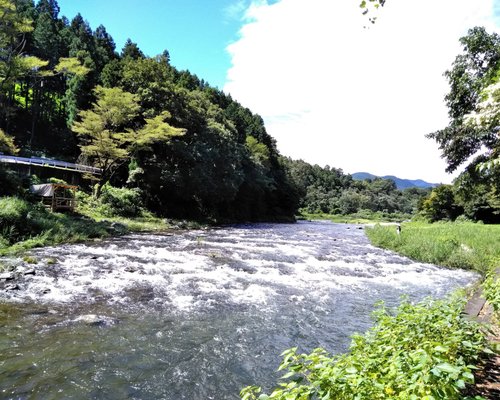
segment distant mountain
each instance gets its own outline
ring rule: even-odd
[[[401,190],[414,187],[423,188],[430,188],[438,186],[438,184],[432,183],[427,182],[420,179],[414,180],[403,179],[390,175],[382,176],[378,178],[388,179],[395,182],[397,188]],[[358,180],[373,179],[378,177],[378,176],[365,172],[358,172],[351,174],[354,180]]]

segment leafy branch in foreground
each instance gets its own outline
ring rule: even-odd
[[[383,306],[375,311],[376,325],[364,335],[353,335],[349,354],[332,356],[320,347],[309,354],[297,354],[297,348],[290,349],[281,354],[284,358],[279,369],[287,371],[280,386],[269,395],[261,394],[261,388],[254,386],[243,389],[240,394],[243,400],[258,400],[345,399],[458,399],[466,384],[474,382],[473,369],[480,354],[485,348],[485,339],[478,324],[461,316],[465,300],[455,297],[443,300],[427,299],[415,305],[406,300],[398,308],[394,315]]]

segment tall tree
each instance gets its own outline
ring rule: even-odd
[[[32,21],[24,16],[18,13],[14,2],[10,0],[0,0],[0,112],[4,123],[12,110],[11,105],[16,79],[30,71],[34,71],[48,64],[36,57],[24,55],[25,39],[25,34],[32,32]]]
[[[132,123],[139,115],[140,107],[137,100],[137,96],[117,88],[106,88],[98,86],[95,90],[97,101],[93,104],[91,109],[78,112],[80,120],[73,124],[73,131],[79,135],[81,139],[80,147],[83,155],[87,157],[98,167],[102,169],[102,173],[96,187],[95,196],[100,196],[103,185],[109,181],[119,166],[130,159],[134,152],[149,145],[155,141],[168,141],[171,137],[184,134],[183,130],[174,128],[164,121],[166,114],[145,120],[145,124],[140,128],[134,127]]]
[[[460,39],[463,49],[463,53],[457,56],[453,64],[453,68],[445,73],[450,85],[450,91],[445,98],[449,110],[450,122],[448,126],[443,129],[429,134],[428,137],[436,140],[448,164],[447,171],[451,172],[455,170],[484,146],[491,148],[492,144],[498,139],[498,133],[493,129],[487,129],[483,126],[471,124],[470,114],[479,112],[478,107],[481,101],[481,93],[496,77],[500,64],[500,36],[495,33],[489,35],[484,28],[477,27],[470,30],[466,36]]]
[[[449,109],[450,122],[448,127],[427,135],[437,141],[448,164],[447,171],[453,171],[462,165],[466,166],[465,170],[456,182],[456,192],[460,194],[459,199],[467,216],[471,218],[492,222],[500,220],[500,59],[500,35],[487,33],[485,29],[476,27],[470,30],[460,41],[463,46],[463,53],[456,58],[452,69],[445,74],[450,84],[450,91],[445,98]]]
[[[122,50],[121,55],[122,58],[128,58],[137,59],[144,58],[145,56],[136,43],[132,42],[130,38],[128,38]]]

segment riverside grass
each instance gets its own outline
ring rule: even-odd
[[[410,222],[401,224],[401,234],[397,233],[394,226],[386,226],[376,225],[372,228],[367,228],[366,233],[373,245],[387,249],[393,250],[412,259],[423,262],[436,264],[450,268],[458,268],[474,270],[484,275],[500,266],[500,225],[487,225],[468,222],[446,222],[440,223]]]

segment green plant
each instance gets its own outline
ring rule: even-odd
[[[486,279],[483,283],[484,294],[486,298],[493,308],[495,313],[500,317],[500,278],[496,271],[490,271],[487,275]]]
[[[462,317],[464,302],[458,295],[452,298],[440,300],[427,299],[414,305],[404,300],[394,314],[383,306],[375,311],[376,325],[364,335],[353,335],[349,354],[331,356],[323,349],[315,349],[311,354],[299,354],[296,347],[282,353],[283,359],[279,369],[287,371],[280,386],[269,395],[261,394],[261,389],[255,386],[244,388],[240,394],[243,400],[270,399],[280,400],[319,399],[351,400],[356,399],[458,399],[465,384],[474,382],[473,367],[485,345],[485,339],[478,324]]]
[[[35,264],[39,261],[34,257],[29,255],[25,255],[24,257],[23,255],[23,261],[29,264]]]

